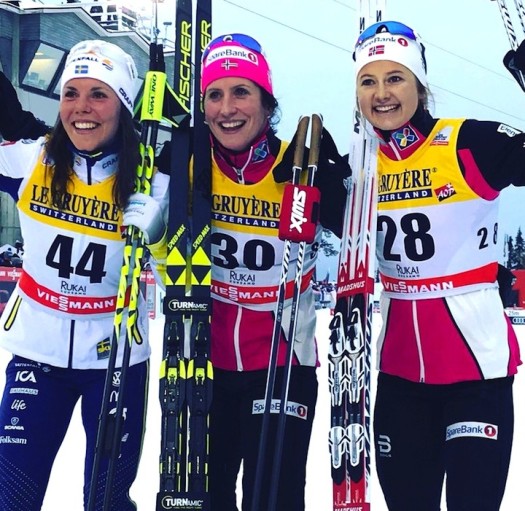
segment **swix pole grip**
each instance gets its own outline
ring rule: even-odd
[[[314,241],[319,217],[320,191],[317,187],[304,185],[293,184],[289,183],[285,187],[280,211],[279,232],[279,238],[282,240],[289,240],[293,242],[302,242],[311,243]]]

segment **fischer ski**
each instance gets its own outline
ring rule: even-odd
[[[347,184],[348,191],[338,268],[337,301],[330,327],[330,342],[328,358],[329,386],[331,397],[331,426],[329,434],[333,487],[333,510],[370,511],[370,487],[371,431],[370,427],[371,409],[371,352],[372,330],[372,302],[370,297],[373,293],[377,207],[376,173],[377,141],[367,133],[365,120],[356,108],[353,134],[350,151],[352,175]],[[370,14],[370,2],[360,1],[359,31],[363,31],[373,18]],[[375,1],[375,21],[381,21],[384,11],[384,3]]]
[[[164,300],[165,327],[159,389],[161,416],[160,487],[157,495],[156,510],[182,510],[205,511],[211,509],[208,494],[208,417],[212,393],[213,370],[209,358],[211,310],[210,286],[211,280],[210,245],[211,227],[211,152],[208,129],[205,125],[200,94],[200,67],[202,52],[211,39],[211,0],[197,0],[195,7],[192,0],[176,0],[176,38],[174,72],[175,94],[178,104],[172,116],[176,126],[172,129],[171,150],[170,206],[167,236],[166,294]]]
[[[101,510],[108,511],[111,507],[112,490],[122,437],[122,429],[125,419],[124,397],[132,347],[134,341],[140,290],[140,277],[145,246],[143,233],[134,226],[127,226],[125,233],[125,242],[122,269],[119,281],[112,339],[100,414],[91,481],[88,498],[87,511]],[[155,41],[150,44],[150,70],[146,73],[142,98],[137,106],[140,111],[141,134],[139,146],[141,161],[137,169],[135,191],[150,195],[158,130],[162,116],[166,79],[164,59],[162,46]],[[102,508],[97,500],[97,489],[100,484],[105,484]],[[117,354],[120,343],[124,343],[121,367],[117,367]],[[101,461],[108,458],[108,466],[106,473],[101,473]]]

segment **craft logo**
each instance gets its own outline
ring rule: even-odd
[[[505,124],[500,124],[497,129],[497,132],[506,134],[510,137],[514,137],[522,132]]]

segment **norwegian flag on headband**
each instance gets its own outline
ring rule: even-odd
[[[377,45],[370,48],[368,56],[378,55],[380,54],[384,54],[385,50],[385,46],[383,45]]]

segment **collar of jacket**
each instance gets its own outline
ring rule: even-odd
[[[232,151],[219,144],[217,140],[212,136],[212,146],[215,159],[222,172],[235,181],[239,181],[239,172],[242,172],[245,184],[249,184],[257,182],[263,178],[273,165],[281,145],[281,140],[277,138],[273,130],[268,126],[266,130],[256,139],[252,143],[247,149],[241,152]]]
[[[438,120],[432,117],[429,112],[420,106],[416,111],[413,117],[406,124],[395,130],[390,131],[374,129],[380,140],[380,150],[391,159],[396,160],[406,159],[410,156],[423,144]]]

